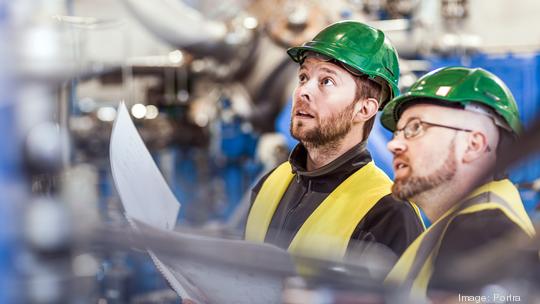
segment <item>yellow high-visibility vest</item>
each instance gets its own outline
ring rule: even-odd
[[[398,285],[410,291],[410,296],[425,297],[431,276],[433,272],[433,264],[436,258],[446,231],[453,219],[459,215],[472,213],[495,209],[500,211],[526,233],[530,236],[534,236],[535,232],[534,227],[524,208],[518,191],[509,180],[502,180],[488,183],[477,189],[460,204],[448,211],[413,242],[406,250],[386,278],[385,283],[389,285]]]
[[[357,225],[380,199],[391,192],[391,181],[384,172],[377,167],[372,161],[364,166],[341,183],[316,209],[308,218],[296,234],[288,248],[289,252],[297,255],[330,260],[341,261],[345,255],[350,239]],[[245,236],[246,240],[258,242],[264,242],[272,218],[285,192],[294,176],[289,163],[285,162],[277,168],[267,178],[255,200],[248,217]]]

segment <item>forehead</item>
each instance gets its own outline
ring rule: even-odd
[[[452,119],[453,115],[459,115],[459,110],[437,105],[420,103],[409,106],[404,110],[399,119],[398,124],[401,126],[409,120],[413,118],[427,119],[431,122],[447,122]]]
[[[327,60],[318,57],[308,56],[301,65],[299,69],[307,69],[309,70],[314,69],[318,69],[322,68],[333,71],[337,73],[348,73],[345,69]]]

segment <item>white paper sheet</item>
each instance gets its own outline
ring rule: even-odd
[[[110,161],[113,179],[118,193],[121,199],[128,220],[135,219],[150,226],[167,230],[174,229],[180,207],[181,206],[167,184],[140,136],[125,105],[122,101],[117,109],[117,116],[112,131],[110,145]],[[175,291],[183,298],[197,298],[192,291],[196,288],[188,284],[180,284],[178,280],[185,280],[179,273],[176,279],[170,272],[150,250],[147,250],[159,270]]]
[[[176,199],[163,177],[138,133],[123,102],[119,106],[116,120],[113,127],[110,145],[110,160],[113,178],[127,215],[151,226],[164,229],[173,229],[176,223],[178,213],[181,205]]]
[[[110,146],[110,159],[114,182],[123,204],[128,219],[136,231],[147,234],[152,233],[151,240],[160,240],[159,245],[147,246],[147,250],[159,270],[176,292],[182,297],[194,300],[198,303],[234,303],[241,304],[264,303],[281,303],[282,277],[294,274],[294,265],[291,258],[287,252],[277,247],[265,244],[256,244],[243,241],[203,237],[173,231],[180,206],[164,179],[139,135],[124,104],[121,102],[113,129]],[[182,248],[184,255],[172,256],[165,248]]]

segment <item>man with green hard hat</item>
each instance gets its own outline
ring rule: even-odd
[[[252,191],[252,205],[248,216],[245,234],[246,240],[271,243],[289,250],[292,254],[342,262],[352,250],[358,254],[366,243],[380,243],[397,257],[424,230],[416,208],[408,202],[394,199],[390,194],[391,180],[374,164],[366,147],[366,141],[373,125],[376,113],[388,101],[399,94],[397,86],[399,73],[397,53],[382,31],[355,21],[342,21],[326,27],[312,40],[299,47],[290,48],[287,52],[292,59],[300,65],[297,74],[297,86],[294,92],[290,132],[300,142],[291,153],[288,161],[280,165],[260,180]]]
[[[414,241],[401,257],[386,279],[386,283],[400,285],[414,296],[424,297],[429,289],[453,287],[462,292],[467,291],[465,286],[445,286],[451,280],[447,267],[455,260],[469,255],[480,247],[491,244],[512,233],[525,236],[533,236],[535,232],[532,223],[525,211],[518,191],[496,165],[502,143],[514,140],[520,132],[521,127],[517,106],[511,92],[498,77],[480,68],[449,67],[436,70],[422,77],[403,95],[392,100],[385,108],[381,117],[382,125],[394,132],[394,136],[387,146],[394,156],[393,165],[395,177],[392,193],[396,198],[412,200],[422,208],[433,224]],[[485,172],[490,173],[483,179]]]

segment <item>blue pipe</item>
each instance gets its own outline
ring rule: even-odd
[[[18,244],[17,240],[18,222],[20,215],[18,211],[23,202],[24,192],[24,182],[20,156],[21,154],[19,143],[21,142],[17,137],[15,115],[15,104],[14,97],[9,95],[13,90],[13,83],[11,75],[6,68],[8,61],[3,55],[0,59],[0,64],[3,68],[0,72],[0,133],[2,136],[0,143],[0,291],[0,303],[12,303],[16,302],[16,291],[15,284],[19,281],[17,279],[14,259],[17,255]],[[6,30],[2,23],[0,23],[0,35],[6,38]],[[4,53],[8,46],[0,42],[0,53]],[[0,1],[0,16],[5,7]]]

